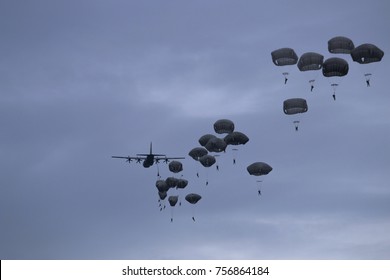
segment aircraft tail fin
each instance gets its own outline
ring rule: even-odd
[[[150,150],[149,154],[137,154],[137,156],[146,156],[150,155],[157,156],[167,156],[164,154],[153,154],[152,149],[152,141],[150,144]]]

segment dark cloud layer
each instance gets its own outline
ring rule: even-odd
[[[387,81],[389,42],[387,34],[389,4],[382,1],[369,2],[333,1],[314,5],[309,0],[296,3],[288,1],[194,1],[190,3],[175,1],[42,1],[31,2],[3,1],[0,5],[0,33],[2,37],[0,64],[0,212],[0,259],[388,259],[390,250],[389,229],[390,194],[387,177],[390,164],[390,144]],[[328,58],[327,40],[338,35],[349,36],[357,45],[369,42],[376,44],[385,52],[384,61],[370,65],[360,65],[347,58],[351,71],[340,82],[335,103],[329,81],[318,73],[314,93],[310,93],[307,76],[295,67],[289,67],[290,77],[287,85],[283,84],[282,69],[272,64],[270,51],[283,47],[293,47],[299,55],[308,51],[318,51]],[[183,176],[190,182],[186,189],[178,193],[181,197],[190,192],[200,193],[203,199],[195,206],[183,201],[182,206],[159,212],[155,185],[157,169],[111,159],[111,155],[132,155],[148,152],[151,140],[155,152],[175,156],[185,156]],[[218,118],[229,118],[235,122],[236,130],[246,133],[251,140],[234,154],[230,149],[218,158],[219,171],[204,168],[187,156],[201,135],[214,132],[212,125]],[[296,118],[282,114],[282,100],[293,97],[307,98],[309,111],[301,115],[299,132],[295,132],[292,122]],[[266,176],[256,178],[247,174],[246,167],[254,161],[268,162],[274,170]],[[373,73],[372,86],[367,89],[363,75],[368,71]],[[172,176],[165,165],[158,165],[162,177]],[[262,197],[257,196],[258,179],[262,180]],[[231,164],[235,155],[238,164]]]

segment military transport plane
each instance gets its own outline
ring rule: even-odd
[[[184,159],[184,157],[168,157],[164,154],[153,154],[152,151],[152,143],[150,143],[150,153],[148,154],[139,154],[138,153],[136,157],[124,156],[112,156],[112,158],[115,158],[126,159],[126,161],[130,163],[133,159],[136,163],[141,163],[141,161],[143,161],[143,165],[146,169],[147,168],[151,166],[155,163],[159,163],[161,161],[167,163],[171,160],[176,159]]]

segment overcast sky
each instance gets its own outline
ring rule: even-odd
[[[0,8],[0,259],[390,259],[390,134],[389,53],[390,3],[382,0],[360,1],[179,1],[1,0]],[[348,36],[356,44],[373,43],[385,52],[382,62],[363,65],[353,62],[349,55],[336,55],[347,60],[350,67],[348,75],[339,80],[336,102],[332,98],[331,81],[315,70],[315,90],[310,92],[307,73],[300,72],[296,66],[278,67],[271,62],[271,51],[284,47],[292,47],[298,55],[311,51],[332,57],[327,48],[328,39],[337,36]],[[141,165],[111,158],[112,155],[132,156],[149,152],[150,141],[154,152],[175,156],[185,156],[183,173],[178,174],[189,181],[187,188],[177,192],[182,199],[182,205],[160,211],[158,205],[156,165],[146,170]],[[203,134],[214,133],[213,123],[220,118],[232,119],[237,130],[246,134],[251,140],[234,153],[230,148],[218,157],[219,172],[214,166],[206,169],[187,155]],[[283,100],[295,97],[306,98],[309,109],[307,113],[288,117],[282,110]],[[246,167],[257,160],[273,166],[272,172],[262,177],[249,176]],[[202,198],[195,206],[185,202],[184,195],[192,192],[200,194]],[[158,164],[163,179],[172,175],[165,164]],[[372,73],[371,87],[366,87],[364,73]],[[261,180],[262,195],[258,197],[256,180]],[[295,131],[292,120],[300,119],[299,132]],[[286,86],[281,72],[290,72]]]

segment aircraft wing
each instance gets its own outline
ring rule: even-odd
[[[138,162],[140,162],[142,160],[146,159],[146,157],[142,157],[138,156],[137,157],[123,156],[112,156],[112,158],[126,159],[128,162],[132,162],[130,161],[134,160]]]
[[[156,156],[158,157],[154,157],[155,162],[158,163],[160,161],[165,161],[163,162],[167,163],[171,160],[180,159],[185,159],[185,157],[169,157],[163,156],[165,157],[160,157]]]
[[[171,159],[185,159],[185,157],[166,157],[164,158]]]

